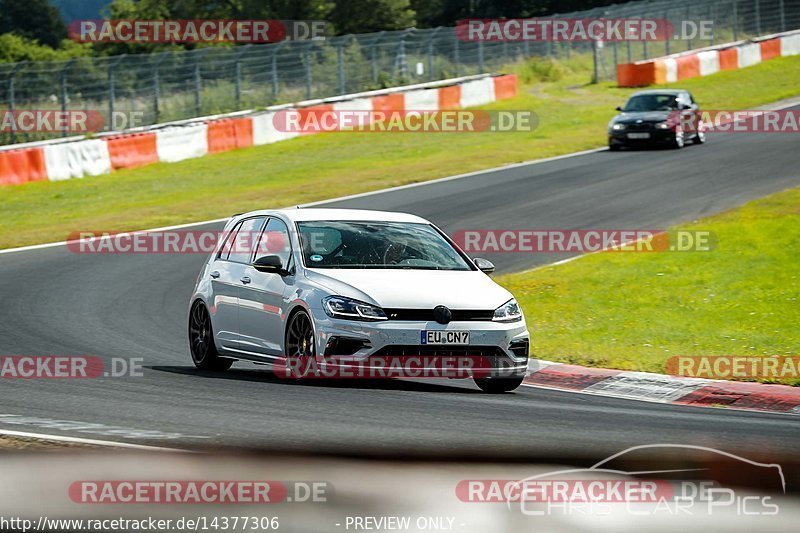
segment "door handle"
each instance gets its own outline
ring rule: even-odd
[[[212,271],[209,276],[215,279],[220,277],[220,273],[217,271]]]
[[[249,284],[251,281],[250,277],[245,276],[239,279],[244,284]]]

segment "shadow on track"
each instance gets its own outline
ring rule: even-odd
[[[189,366],[145,366],[145,368],[157,371],[171,373],[194,376],[209,379],[223,379],[241,381],[257,382],[290,386],[353,389],[426,392],[439,393],[483,394],[479,389],[456,387],[437,383],[414,381],[403,379],[316,379],[294,380],[277,377],[271,370],[257,370],[237,369],[233,368],[224,372],[205,371]],[[467,380],[457,380],[462,383],[467,383]]]

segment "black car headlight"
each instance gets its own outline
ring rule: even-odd
[[[626,129],[626,125],[621,123],[616,123],[611,126],[611,130],[614,131],[622,131]]]
[[[667,130],[672,128],[672,124],[668,122],[661,122],[655,124],[655,128],[658,129],[663,130]]]
[[[501,306],[494,311],[493,321],[502,322],[513,322],[520,321],[522,318],[521,310],[516,300],[513,298]]]
[[[374,321],[387,320],[388,318],[385,312],[381,308],[360,301],[338,296],[330,296],[323,299],[323,308],[326,314],[332,318],[369,321]]]

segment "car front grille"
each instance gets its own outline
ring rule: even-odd
[[[435,321],[434,313],[433,309],[384,309],[387,315],[390,320],[407,321]],[[494,310],[451,310],[452,316],[451,321],[492,321],[494,314]]]
[[[653,130],[654,123],[648,122],[644,122],[642,123],[631,123],[626,125],[626,131],[649,131]]]

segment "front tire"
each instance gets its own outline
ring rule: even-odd
[[[524,376],[520,377],[506,378],[494,378],[490,377],[486,378],[473,378],[476,385],[484,392],[492,394],[496,394],[510,392],[518,388],[522,383],[524,379]]]
[[[190,349],[193,361],[196,367],[203,370],[225,371],[231,367],[233,360],[221,358],[216,348],[210,316],[203,302],[197,300],[191,309],[189,320],[189,337]]]
[[[685,137],[682,131],[677,131],[671,145],[673,149],[680,149],[684,147],[685,143]]]
[[[307,372],[314,372],[314,366],[310,366],[316,359],[316,349],[314,328],[310,316],[302,310],[295,313],[290,317],[286,327],[285,340],[286,364],[286,376],[301,381],[308,376]]]

